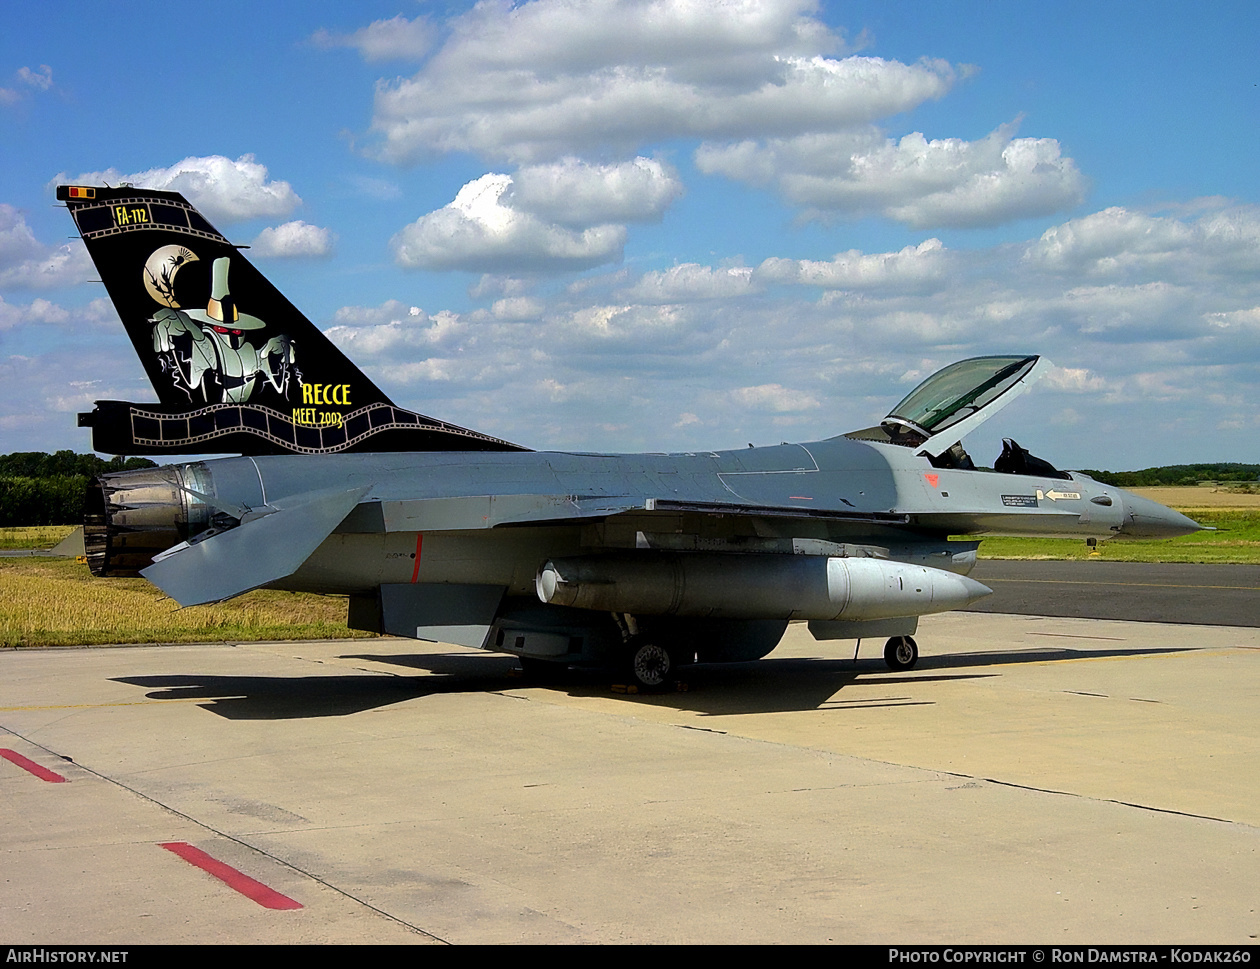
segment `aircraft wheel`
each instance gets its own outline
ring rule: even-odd
[[[884,658],[887,665],[891,670],[898,671],[910,670],[916,665],[918,658],[918,649],[915,640],[909,636],[891,637],[887,642],[884,651]]]
[[[632,644],[629,654],[628,671],[634,683],[641,688],[648,690],[656,690],[662,688],[669,680],[676,664],[673,657],[667,648],[651,641],[644,641]]]

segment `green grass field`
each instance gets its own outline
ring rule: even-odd
[[[1134,541],[1119,540],[1099,543],[1095,555],[1083,540],[1026,538],[982,537],[978,556],[983,559],[1042,559],[1049,560],[1100,559],[1109,561],[1242,564],[1260,563],[1260,510],[1210,509],[1182,509],[1199,523],[1217,529],[1171,539]]]
[[[53,525],[51,526],[16,527],[0,528],[0,550],[36,549],[53,547],[77,528],[72,525]]]
[[[252,641],[359,637],[370,635],[347,629],[345,599],[262,590],[249,593],[225,603],[182,609],[143,579],[96,579],[85,565],[70,558],[0,558],[0,647],[149,643]]]

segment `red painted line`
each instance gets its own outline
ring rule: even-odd
[[[172,842],[159,845],[222,881],[233,889],[269,909],[292,910],[303,908],[302,904],[278,892],[185,842]]]
[[[422,546],[423,533],[417,533],[416,548],[414,556],[415,560],[411,581],[413,584],[417,582],[418,575],[420,567]]]
[[[10,749],[0,748],[0,756],[32,774],[47,782],[56,783],[66,782],[67,778],[40,765],[18,753]]]

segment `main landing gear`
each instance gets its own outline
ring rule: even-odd
[[[884,658],[887,665],[892,671],[907,671],[914,667],[918,659],[918,648],[914,639],[909,636],[895,636],[888,640],[884,649]]]
[[[667,639],[663,641],[659,630],[643,630],[633,615],[626,613],[620,614],[614,613],[613,617],[622,633],[623,644],[618,665],[630,684],[645,692],[656,692],[667,688],[676,676],[679,667],[691,659],[678,650],[676,644]]]
[[[671,652],[663,646],[649,640],[635,640],[630,643],[628,649],[628,665],[627,670],[634,684],[644,690],[659,690],[666,685],[675,671],[677,665]]]

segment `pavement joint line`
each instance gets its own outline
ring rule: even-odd
[[[333,884],[318,875],[275,855],[267,850],[212,826],[116,779],[72,759],[10,728],[0,725],[0,729],[49,754],[67,761],[98,778],[162,809],[217,836],[242,846],[263,856],[286,868],[327,888],[335,893],[411,930],[443,944],[452,944],[446,939],[412,924]]]
[[[1100,798],[1076,792],[1051,789],[917,764],[885,760],[851,753],[833,752],[843,757],[928,773],[960,778],[970,781],[983,781],[1010,788],[1052,794],[1100,803],[1111,803],[1140,810],[1186,817],[1248,827],[1254,827],[1246,822],[1109,798]],[[754,743],[778,746],[799,746],[779,740],[752,737],[722,732],[725,736]],[[678,799],[670,798],[650,799],[644,803],[669,803]],[[1227,653],[1232,650],[1226,649],[1208,651],[1194,650],[1197,654]],[[1126,659],[1135,657],[1103,657],[1095,659]],[[720,732],[697,727],[690,728],[712,733]],[[688,725],[675,723],[662,725],[684,727]],[[1082,694],[1092,696],[1111,697],[1099,694]],[[805,747],[798,749],[815,750],[817,748]],[[1073,693],[1077,691],[1059,691],[1065,693]],[[852,786],[841,784],[837,788]],[[1068,660],[1065,662],[1076,662],[1082,660]],[[916,781],[893,783],[918,783]]]
[[[1250,826],[1240,821],[1178,810],[1147,805],[1110,798],[1097,798],[1075,792],[1044,788],[986,777],[973,778],[1001,786],[1093,801],[1101,803],[1110,803],[1147,811],[1205,820],[1234,825]]]
[[[852,754],[844,754],[844,756],[881,764],[972,781],[986,782],[1003,787],[1040,793],[1045,793],[1099,803],[1109,803],[1155,813],[1167,814],[1251,828],[1255,826],[1242,821],[1154,806],[1110,798],[1101,798],[1077,792],[1046,788],[951,770],[884,760]]]

